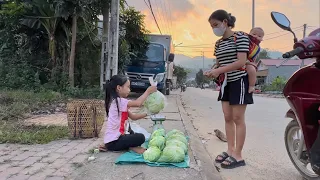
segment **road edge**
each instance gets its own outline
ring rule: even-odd
[[[203,180],[222,180],[222,178],[220,174],[213,163],[209,154],[200,139],[199,136],[194,128],[190,118],[189,118],[188,114],[183,106],[182,102],[182,98],[180,94],[178,94],[176,99],[176,103],[178,106],[179,113],[181,117],[182,122],[187,133],[190,139],[190,147],[194,157],[195,161],[200,168],[200,173]]]

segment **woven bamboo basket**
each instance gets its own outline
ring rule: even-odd
[[[95,99],[85,100],[80,99],[76,100],[73,100],[67,103],[67,113],[68,127],[70,132],[70,136],[73,138],[87,138],[98,137],[104,122],[105,118],[105,112],[104,101],[100,100],[93,100]]]

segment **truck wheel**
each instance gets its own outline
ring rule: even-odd
[[[160,92],[164,95],[166,95],[166,89],[164,88],[165,89],[161,89]]]

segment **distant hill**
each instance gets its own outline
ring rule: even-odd
[[[202,57],[203,56],[193,57],[194,58],[180,54],[176,54],[175,57],[174,63],[175,65],[179,65],[191,71],[188,75],[188,79],[193,78],[195,77],[197,72],[204,67],[205,70],[207,70],[211,68],[214,63],[215,65],[215,59],[211,58],[208,58],[204,57],[204,61]]]

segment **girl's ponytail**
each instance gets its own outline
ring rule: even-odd
[[[109,82],[108,80],[105,86],[105,93],[106,91],[105,98],[105,104],[106,114],[108,117],[110,105],[112,100],[111,93],[112,89],[110,80]]]
[[[117,86],[123,86],[128,80],[129,79],[125,76],[121,75],[113,75],[110,80],[106,82],[105,89],[106,93],[105,96],[105,105],[107,117],[109,114],[109,109],[112,101],[115,100],[116,100],[116,104],[118,111],[119,114],[119,104],[117,98],[119,98],[119,96],[117,92]]]

